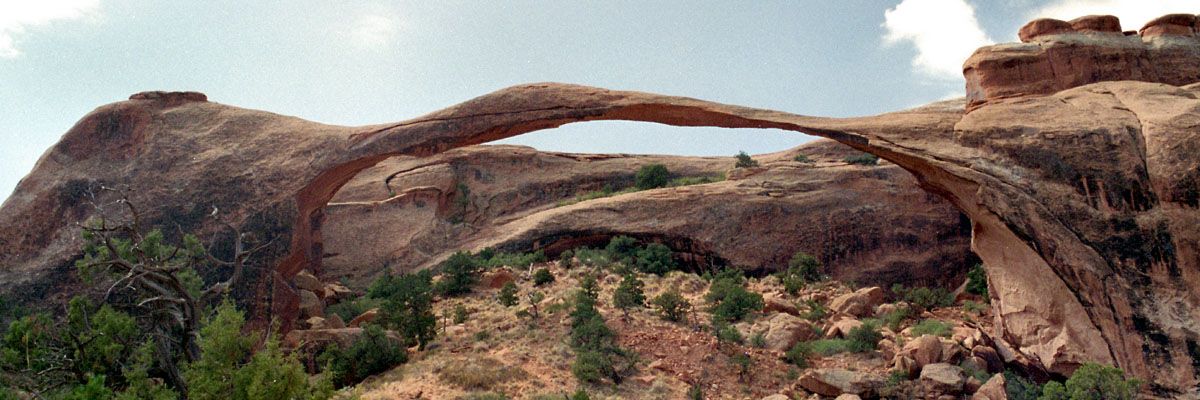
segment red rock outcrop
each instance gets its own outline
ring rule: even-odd
[[[351,128],[327,126],[272,114],[197,101],[174,104],[157,100],[132,100],[105,106],[89,114],[48,151],[0,209],[0,290],[38,290],[21,284],[54,282],[46,277],[60,275],[80,244],[72,224],[91,213],[76,190],[93,181],[129,185],[134,202],[153,205],[146,216],[161,222],[177,220],[185,230],[212,230],[215,224],[206,219],[215,205],[224,220],[278,239],[270,255],[274,261],[258,291],[284,321],[295,320],[295,293],[289,279],[304,268],[321,275],[321,225],[327,200],[360,171],[394,155],[424,156],[574,122],[610,119],[657,122],[671,125],[785,129],[826,137],[882,157],[911,172],[924,189],[943,196],[972,219],[972,249],[982,258],[991,279],[998,339],[1012,346],[998,352],[1019,351],[1050,371],[1067,374],[1085,360],[1114,364],[1167,390],[1194,390],[1200,373],[1200,239],[1200,161],[1200,85],[1169,84],[1131,81],[1093,83],[1019,101],[986,102],[965,115],[962,101],[941,102],[907,111],[862,118],[818,118],[676,97],[550,83],[523,85],[501,90],[419,118],[393,124]],[[1157,72],[1156,55],[1137,68]],[[1174,45],[1170,35],[1161,43],[1164,49]]]
[[[1086,16],[1068,22],[1054,19],[1035,19],[1019,30],[1020,43],[1009,43],[981,47],[963,64],[969,112],[988,103],[1034,95],[1045,95],[1095,82],[1129,80],[1163,83],[1178,86],[1200,81],[1200,39],[1196,14],[1170,14],[1149,22],[1133,36],[1122,33],[1119,21],[1115,16]]]
[[[322,232],[326,256],[322,262],[327,276],[363,286],[386,264],[398,269],[429,267],[458,251],[477,251],[485,247],[512,252],[542,249],[553,259],[563,250],[580,246],[603,247],[610,237],[622,234],[669,245],[690,270],[707,270],[722,263],[761,273],[785,268],[792,254],[802,250],[820,259],[833,277],[869,285],[957,285],[974,259],[969,250],[970,223],[947,202],[918,188],[911,175],[889,162],[876,166],[849,165],[841,160],[857,151],[825,139],[796,149],[755,157],[763,165],[754,174],[740,178],[730,170],[736,160],[728,157],[694,157],[544,153],[518,146],[472,146],[425,158],[394,158],[363,171],[339,191],[326,209]],[[664,164],[673,175],[693,177],[727,175],[734,177],[717,183],[650,190],[578,202],[575,197],[609,186],[617,190],[633,186],[633,175],[646,164]],[[812,162],[793,161],[798,153],[807,156]]]

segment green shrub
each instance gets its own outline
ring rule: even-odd
[[[919,322],[912,327],[912,333],[913,337],[919,337],[926,334],[930,335],[946,337],[950,337],[951,333],[951,328],[950,324],[937,320],[931,319],[927,319]]]
[[[676,291],[672,290],[659,295],[650,302],[659,309],[662,318],[674,322],[680,322],[686,314],[690,311],[692,306],[690,302]]]
[[[599,268],[607,268],[612,262],[612,258],[605,249],[580,248],[575,250],[575,257],[583,265]]]
[[[809,342],[809,345],[813,353],[824,356],[828,356],[840,353],[849,352],[850,341],[845,339],[821,339]]]
[[[613,305],[627,315],[629,308],[645,306],[645,296],[643,290],[644,282],[637,277],[635,273],[628,273],[624,278],[620,284],[613,292]]]
[[[987,303],[990,299],[988,293],[988,278],[985,271],[981,265],[977,265],[967,273],[967,284],[965,290],[968,293],[979,295]]]
[[[724,296],[711,308],[712,318],[714,322],[734,322],[739,321],[751,312],[762,309],[764,304],[762,295],[757,293],[749,292],[741,286],[733,284],[727,280],[717,280],[710,287],[710,295],[711,293],[711,288],[720,284],[727,287],[719,289],[724,292]]]
[[[508,281],[502,287],[499,294],[499,302],[506,307],[510,307],[516,305],[518,302],[517,295],[519,290],[514,281]]]
[[[878,342],[882,339],[882,335],[877,331],[875,327],[869,324],[864,324],[853,329],[846,335],[846,339],[850,342],[847,345],[847,350],[857,353],[862,353],[872,351],[876,349]]]
[[[894,332],[899,332],[902,323],[912,317],[913,313],[911,308],[907,306],[902,306],[884,316],[884,319],[890,329]]]
[[[608,356],[597,350],[586,350],[576,356],[575,360],[571,366],[571,371],[578,381],[589,383],[597,383],[608,377],[616,376],[612,361]]]
[[[573,262],[575,254],[574,250],[566,250],[561,253],[560,252],[559,263],[563,268],[570,268],[573,266]]]
[[[739,353],[735,354],[729,358],[729,363],[738,367],[740,377],[745,377],[749,375],[754,364],[754,360],[748,353]]]
[[[437,320],[432,309],[433,294],[432,275],[427,269],[416,273],[398,275],[390,280],[383,291],[389,293],[384,306],[381,310],[381,322],[395,330],[403,339],[406,345],[418,344],[421,350],[436,336],[436,326]]]
[[[586,390],[581,388],[572,395],[569,400],[591,400],[590,396],[587,394]]]
[[[531,253],[497,253],[486,261],[480,264],[489,268],[495,268],[504,266],[524,268],[534,264],[541,263],[547,261],[544,251],[540,249]]]
[[[799,154],[795,156],[794,161],[805,163],[810,163],[815,161],[811,159],[807,156],[803,154]]]
[[[740,331],[732,324],[719,324],[714,326],[716,329],[715,335],[719,341],[741,344],[744,342],[744,338]]]
[[[735,168],[750,168],[759,166],[759,163],[746,153],[744,151],[740,151],[734,156],[737,160],[735,164]]]
[[[1076,370],[1064,384],[1056,382],[1048,382],[1042,389],[1040,400],[1131,400],[1136,398],[1142,380],[1134,379],[1126,379],[1124,373],[1121,369],[1090,362],[1086,362]]]
[[[481,268],[473,257],[469,254],[465,252],[457,252],[440,265],[441,273],[441,278],[436,287],[437,293],[447,296],[454,296],[469,293],[471,290],[471,286],[477,282],[479,278],[477,275]],[[500,256],[492,258],[493,261]]]
[[[460,324],[464,322],[468,319],[470,313],[464,305],[457,305],[454,310],[452,321],[456,324]]]
[[[812,282],[821,281],[823,277],[820,271],[821,264],[816,258],[802,251],[798,251],[793,256],[789,262],[789,275],[795,275]]]
[[[625,262],[634,258],[637,254],[640,248],[636,243],[635,239],[631,237],[623,235],[619,235],[611,238],[605,250],[612,259]]]
[[[692,385],[688,392],[688,398],[691,400],[704,400],[703,391],[703,384],[697,383]]]
[[[922,310],[927,310],[936,307],[945,307],[953,304],[953,299],[945,289],[940,288],[914,287],[910,288],[896,283],[892,288],[893,292],[900,296],[904,300],[916,306]]]
[[[1011,370],[1005,370],[1003,374],[1006,384],[1006,390],[1008,395],[1008,399],[1013,400],[1036,400],[1041,396],[1042,388],[1037,384],[1019,376]]]
[[[370,309],[382,307],[383,303],[381,300],[368,297],[357,297],[352,299],[339,302],[328,307],[325,310],[327,315],[337,315],[344,321],[348,322],[352,320]]]
[[[555,281],[555,276],[550,272],[548,268],[541,268],[536,271],[533,277],[534,282],[535,286],[539,286],[545,284],[550,283]]]
[[[889,376],[885,384],[885,386],[889,388],[894,387],[905,381],[909,380],[909,376],[907,371],[901,370],[893,370]]]
[[[809,310],[801,314],[801,318],[811,321],[818,321],[828,317],[828,308],[819,302],[811,299],[806,301],[806,305]]]
[[[642,166],[635,176],[635,187],[641,190],[645,190],[662,187],[666,185],[670,179],[670,174],[667,168],[662,164],[649,164]]]
[[[982,312],[988,308],[983,305],[970,300],[968,300],[963,303],[963,309],[968,312],[978,314]]]
[[[657,243],[652,243],[645,248],[641,249],[636,252],[637,259],[636,264],[639,270],[645,273],[652,273],[660,276],[678,268],[673,258],[672,252],[667,246]]]
[[[811,344],[806,342],[798,342],[790,349],[785,354],[785,360],[789,363],[801,368],[808,368],[808,360],[813,353],[813,350]]]
[[[318,361],[326,366],[325,372],[338,388],[355,384],[370,376],[383,372],[397,365],[405,363],[408,359],[407,350],[402,343],[388,338],[382,327],[372,324],[367,324],[363,329],[362,334],[345,349],[335,344],[329,347],[318,357]]]
[[[878,162],[878,157],[872,154],[866,153],[857,153],[859,154],[852,155],[845,158],[844,162],[851,164],[866,165],[876,165]]]
[[[757,348],[765,348],[766,344],[765,336],[762,332],[758,332],[751,335],[750,340],[750,345]]]

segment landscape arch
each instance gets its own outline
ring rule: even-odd
[[[412,120],[360,128],[344,140],[344,149],[323,165],[328,165],[296,194],[297,215],[292,231],[290,253],[275,269],[286,280],[306,267],[319,272],[322,250],[320,230],[324,206],[339,188],[361,171],[386,158],[399,155],[425,157],[459,147],[480,144],[569,123],[599,120],[630,120],[681,126],[705,126],[731,128],[775,128],[829,138],[892,162],[914,174],[923,189],[945,197],[972,220],[973,230],[972,250],[982,259],[991,279],[1000,335],[1014,347],[1000,352],[1021,352],[1053,373],[1067,374],[1086,360],[1121,366],[1133,375],[1150,378],[1164,362],[1180,368],[1170,381],[1194,382],[1194,373],[1185,349],[1194,346],[1195,326],[1167,333],[1175,338],[1165,341],[1146,341],[1148,332],[1165,331],[1175,324],[1149,312],[1126,291],[1109,289],[1133,285],[1094,248],[1083,242],[1038,199],[1036,194],[1015,186],[993,170],[982,170],[977,159],[986,155],[962,138],[956,127],[965,117],[963,101],[944,102],[902,112],[859,118],[822,118],[721,104],[687,98],[551,83],[514,86]],[[296,312],[293,302],[275,302],[273,311],[285,319]],[[1185,285],[1169,295],[1195,306],[1195,297]],[[284,298],[287,287],[275,284],[276,299]],[[1194,265],[1194,260],[1183,259],[1177,264]]]

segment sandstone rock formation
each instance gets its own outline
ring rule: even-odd
[[[1165,389],[1189,390],[1198,383],[1200,342],[1200,165],[1194,156],[1200,151],[1200,85],[1165,80],[1161,83],[1128,81],[1092,83],[1068,89],[1056,86],[1021,100],[977,103],[968,115],[963,101],[950,101],[881,116],[839,119],[811,117],[668,96],[557,84],[533,84],[504,89],[407,122],[354,128],[334,127],[167,94],[104,106],[85,117],[48,151],[0,209],[0,278],[6,292],[54,289],[49,275],[62,273],[79,242],[70,224],[91,213],[79,190],[93,181],[129,184],[134,202],[162,205],[150,213],[160,221],[178,220],[185,230],[214,230],[206,217],[216,206],[223,220],[279,239],[270,255],[281,261],[263,269],[257,292],[283,320],[294,320],[298,296],[289,280],[303,268],[321,274],[323,212],[329,199],[358,172],[394,155],[424,156],[573,122],[614,119],[736,128],[778,128],[827,137],[890,161],[914,174],[923,189],[942,195],[972,219],[974,251],[981,257],[990,277],[998,337],[1013,347],[999,352],[1021,352],[1052,372],[1067,374],[1085,360],[1114,364]],[[1182,72],[1187,63],[1155,55],[1143,63],[1111,63],[1148,76],[1163,62]],[[1186,53],[1194,38],[1161,34],[1149,43]],[[1119,53],[1120,44],[1096,45]],[[986,98],[972,89],[972,99]]]
[[[1037,19],[1020,28],[1019,36],[1022,43],[1010,43],[981,47],[963,64],[969,111],[991,102],[1033,95],[1045,95],[1094,82],[1128,80],[1163,83],[1178,86],[1200,81],[1200,40],[1196,14],[1171,14],[1149,22],[1135,34],[1123,34],[1118,18],[1108,15],[1082,17],[1068,22],[1054,19]]]
[[[485,247],[518,253],[542,248],[552,260],[563,250],[581,246],[603,247],[612,236],[625,235],[670,246],[687,269],[702,271],[725,264],[760,273],[785,268],[793,254],[801,250],[818,258],[832,277],[868,285],[915,284],[948,287],[958,284],[974,259],[969,250],[969,223],[951,205],[919,189],[910,174],[891,163],[870,167],[845,164],[844,157],[858,152],[826,139],[791,150],[757,157],[762,167],[752,175],[708,184],[649,190],[573,203],[576,197],[608,186],[618,190],[633,186],[633,176],[643,164],[664,164],[672,174],[683,177],[732,176],[733,158],[545,153],[519,146],[473,146],[422,159],[400,157],[384,161],[358,175],[337,193],[326,208],[322,232],[325,255],[322,265],[326,276],[363,286],[384,266],[402,269],[429,267],[458,251],[478,251]],[[793,161],[798,153],[807,156],[812,162]]]

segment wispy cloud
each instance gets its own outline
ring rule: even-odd
[[[1200,13],[1200,2],[1193,0],[1058,0],[1036,9],[1028,15],[1029,19],[1038,18],[1052,18],[1068,20],[1087,15],[1096,14],[1103,14],[1116,15],[1120,20],[1124,30],[1135,30],[1141,28],[1146,22],[1163,15],[1171,13]]]
[[[911,64],[921,73],[935,79],[944,80],[961,79],[961,65],[977,48],[994,43],[984,32],[975,16],[974,8],[963,0],[905,0],[892,9],[886,10],[884,27],[887,31],[883,38],[886,45],[909,43],[918,51]]]
[[[0,57],[7,58],[12,58],[21,54],[16,45],[18,37],[25,33],[27,29],[41,26],[53,21],[75,19],[83,17],[97,6],[100,0],[56,0],[18,1],[0,1]]]
[[[358,18],[355,22],[354,26],[349,29],[347,33],[351,43],[357,47],[364,49],[378,49],[388,46],[396,36],[399,30],[398,24],[394,18],[380,15],[365,15]]]

